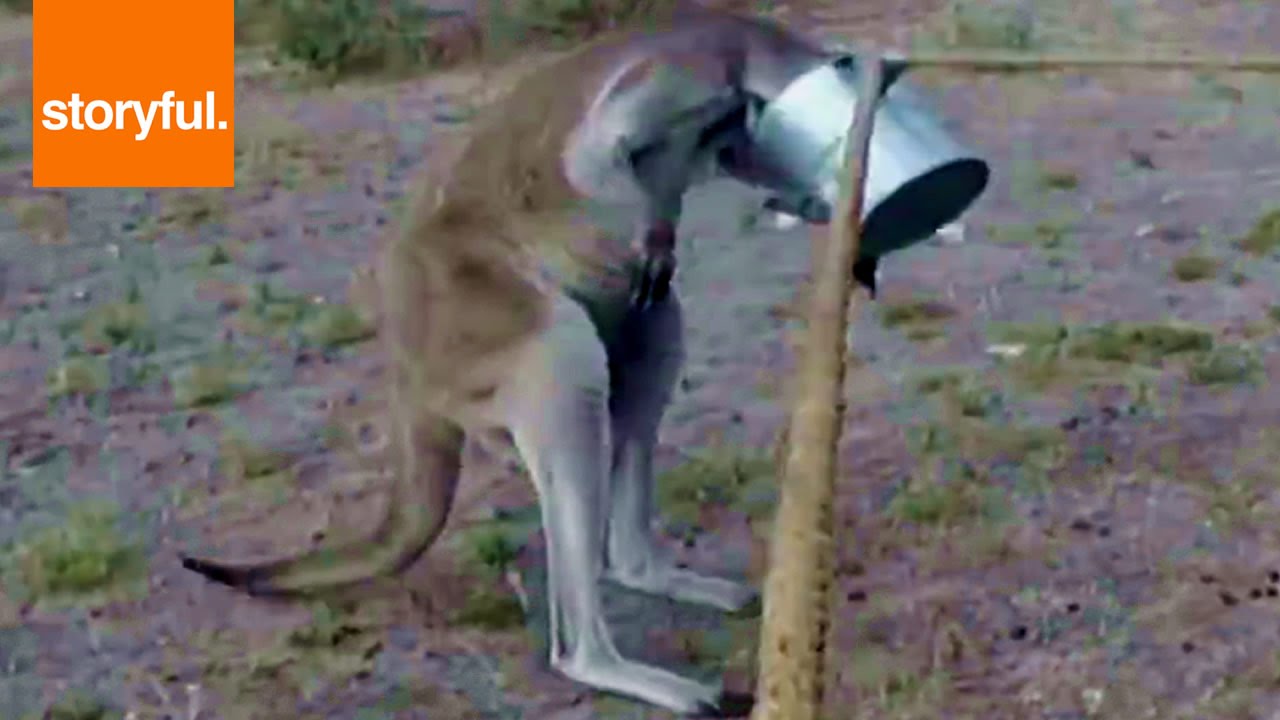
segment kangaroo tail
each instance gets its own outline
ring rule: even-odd
[[[458,425],[437,414],[404,408],[407,403],[392,401],[402,416],[395,419],[402,462],[397,468],[384,516],[377,529],[365,539],[336,547],[318,547],[294,556],[254,563],[229,563],[182,555],[182,566],[211,580],[259,596],[283,596],[304,594],[310,591],[351,585],[374,577],[397,574],[407,568],[427,550],[442,531],[455,497],[460,473],[464,433]]]

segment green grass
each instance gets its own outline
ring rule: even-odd
[[[593,36],[601,32],[647,14],[664,11],[675,4],[669,0],[515,0],[506,4],[505,31],[515,34],[508,40],[528,40],[530,36],[549,36],[554,38],[576,40]]]
[[[996,520],[1007,516],[1009,512],[1008,502],[1003,489],[980,481],[976,472],[966,469],[943,481],[930,477],[928,472],[914,478],[901,488],[890,503],[888,513],[895,521],[908,523],[923,528],[947,529],[978,522]]]
[[[105,700],[90,693],[76,689],[71,689],[49,705],[42,716],[42,720],[123,720],[125,715]]]
[[[224,362],[208,362],[195,364],[179,369],[170,376],[170,384],[175,405],[181,408],[193,408],[214,406],[226,403],[248,389],[249,385],[242,371]]]
[[[212,267],[226,265],[232,263],[232,258],[226,249],[220,244],[214,244],[205,249],[203,257],[203,264]]]
[[[376,2],[372,0],[283,0],[274,7],[264,6],[258,8],[253,27],[258,40],[270,43],[278,57],[300,63],[308,69],[335,78],[407,70],[423,65],[429,55],[426,32],[432,19],[426,9],[407,0]],[[251,29],[247,22],[243,30]]]
[[[966,369],[948,369],[923,372],[914,381],[914,391],[920,395],[937,397],[958,411],[962,416],[974,418],[985,418],[997,412],[1003,405],[1003,394],[986,384],[977,372]]]
[[[1036,27],[1030,16],[1022,16],[1012,3],[994,4],[988,0],[952,0],[947,7],[946,24],[942,31],[945,44],[952,47],[1029,50],[1037,46]]]
[[[1177,258],[1172,264],[1171,271],[1173,277],[1179,281],[1188,283],[1206,281],[1216,277],[1222,265],[1220,259],[1207,255],[1193,252]]]
[[[466,559],[468,563],[490,577],[496,578],[505,573],[517,557],[524,543],[514,537],[511,529],[501,524],[493,523],[470,529],[465,536]]]
[[[312,308],[301,321],[300,330],[302,337],[311,344],[324,348],[334,348],[362,342],[375,336],[376,330],[361,314],[347,304],[325,303]]]
[[[1029,224],[995,225],[988,227],[988,234],[994,242],[1028,245],[1048,250],[1059,249],[1064,247],[1073,226],[1072,221],[1065,219],[1047,219]]]
[[[1242,251],[1254,256],[1264,256],[1272,254],[1280,249],[1280,209],[1274,209],[1262,215],[1251,229],[1235,242]]]
[[[80,324],[80,336],[86,350],[93,352],[104,352],[119,348],[129,349],[138,352],[150,352],[156,349],[150,314],[145,305],[139,299],[130,299],[125,301],[102,304],[88,311],[83,317]]]
[[[376,336],[376,328],[350,304],[317,302],[296,294],[275,290],[265,283],[260,283],[253,290],[251,300],[241,308],[236,319],[236,324],[241,331],[253,336],[281,339],[296,330],[301,339],[309,345],[330,349],[363,342]]]
[[[109,504],[87,503],[72,507],[64,522],[35,531],[6,553],[5,564],[31,600],[44,603],[71,604],[97,601],[134,588],[145,580],[146,560],[141,546],[120,531],[120,511]]]
[[[914,298],[900,301],[885,301],[879,307],[881,324],[886,328],[901,330],[910,340],[921,342],[934,339],[944,334],[946,323],[957,314],[953,308],[938,300],[929,298]]]
[[[1072,357],[1111,362],[1157,365],[1166,358],[1179,354],[1208,351],[1215,345],[1212,331],[1202,327],[1170,323],[1106,323],[1084,329],[1069,340],[1068,352]]]
[[[897,656],[891,649],[878,645],[868,644],[859,647],[849,660],[848,673],[853,685],[866,700],[866,706],[874,707],[887,714],[883,717],[918,719],[941,717],[948,697],[952,691],[951,679],[943,670],[921,672]]]
[[[1257,352],[1249,348],[1231,345],[1222,345],[1196,358],[1188,366],[1188,378],[1192,383],[1200,385],[1234,385],[1248,382],[1261,376],[1262,364]]]
[[[37,239],[40,243],[60,243],[66,240],[68,232],[68,212],[66,202],[62,197],[53,195],[41,195],[28,198],[15,198],[6,203],[8,209],[12,214],[21,230]]]
[[[519,601],[514,595],[487,588],[476,588],[469,593],[461,608],[454,614],[453,621],[460,625],[494,631],[508,630],[523,627],[525,620],[525,612]]]
[[[1026,345],[1022,356],[1004,363],[1012,379],[1023,387],[1041,391],[1053,386],[1070,384],[1089,385],[1094,383],[1137,382],[1175,362],[1199,362],[1217,346],[1213,332],[1205,326],[1178,322],[1158,323],[1111,322],[1094,325],[1067,325],[1051,322],[994,325],[988,332],[994,342]]]
[[[356,608],[337,607],[327,602],[316,602],[311,606],[312,616],[309,622],[277,634],[265,643],[252,643],[240,634],[224,631],[206,632],[191,638],[198,656],[204,660],[203,681],[226,701],[226,707],[219,706],[219,716],[242,717],[284,716],[296,713],[297,700],[312,700],[327,690],[339,690],[354,679],[371,673],[384,645],[384,630],[387,620],[382,614],[385,603],[367,602]]]
[[[1052,323],[1009,324],[993,327],[992,334],[997,342],[1026,344],[1028,352],[1052,350],[1070,358],[1129,364],[1159,365],[1162,360],[1179,354],[1205,352],[1214,347],[1214,334],[1206,327],[1182,323],[1142,323],[1108,322],[1095,325],[1074,326]]]
[[[1078,174],[1071,170],[1060,168],[1045,168],[1041,172],[1039,180],[1042,188],[1053,191],[1064,191],[1078,189],[1080,181]]]
[[[49,371],[46,377],[48,397],[53,398],[72,396],[86,396],[107,389],[109,382],[108,368],[104,359],[97,357],[81,355],[74,355],[65,359]]]
[[[772,458],[762,452],[724,447],[701,452],[660,475],[657,488],[659,506],[668,517],[689,532],[694,531],[704,509],[713,506],[728,507],[739,511],[754,519],[763,519],[771,513],[776,496],[776,469]]]
[[[231,435],[224,439],[219,448],[219,466],[223,475],[229,479],[243,481],[258,479],[284,472],[289,468],[291,461],[289,454],[257,445],[238,435]]]

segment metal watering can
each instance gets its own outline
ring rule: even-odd
[[[988,164],[955,141],[917,91],[897,81],[907,66],[901,61],[886,60],[885,83],[870,141],[863,210],[860,256],[879,257],[932,237],[937,230],[958,218],[986,188],[990,173]],[[857,59],[850,54],[818,66],[797,77],[759,111],[749,126],[753,158],[774,175],[782,191],[770,207],[812,220],[827,221],[838,201],[844,168],[846,138],[857,101]]]

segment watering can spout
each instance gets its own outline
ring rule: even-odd
[[[860,256],[876,258],[925,240],[964,213],[987,187],[990,172],[987,162],[963,146],[945,129],[936,112],[926,105],[920,92],[900,81],[910,65],[905,57],[884,58],[884,79],[869,148],[864,195]],[[782,191],[772,206],[812,220],[826,221],[837,203],[843,179],[846,137],[857,101],[858,57],[844,54],[799,76],[761,109],[749,130],[757,162],[770,169]]]

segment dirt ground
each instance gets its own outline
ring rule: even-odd
[[[1280,77],[1139,73],[1002,76],[920,75],[964,137],[993,164],[994,184],[964,220],[964,234],[941,237],[886,261],[882,301],[857,309],[838,509],[842,538],[827,717],[904,718],[1280,718],[1280,392],[1269,383],[1280,331],[1280,214],[1280,119]],[[216,548],[220,555],[282,549],[354,533],[378,510],[383,441],[378,381],[382,360],[363,323],[357,268],[395,226],[405,186],[435,143],[450,142],[496,77],[469,67],[393,83],[357,81],[318,91],[246,76],[237,95],[238,185],[233,191],[33,190],[30,186],[30,19],[0,20],[0,667],[0,717],[558,719],[667,717],[648,708],[582,691],[546,670],[538,532],[529,486],[509,459],[472,448],[462,496],[446,537],[404,578],[333,600],[283,604],[239,597],[180,569],[178,548]],[[691,204],[679,281],[688,317],[689,366],[662,432],[663,495],[671,544],[693,565],[762,577],[773,488],[768,449],[787,410],[782,390],[811,243],[804,230],[747,222],[755,195],[713,185]],[[1051,4],[1036,44],[1264,52],[1280,50],[1280,9],[1259,1],[1134,0]],[[624,652],[751,686],[756,623],[612,589],[607,600]],[[783,4],[773,10],[836,34],[894,44],[971,41],[983,23],[930,3],[867,2]]]

